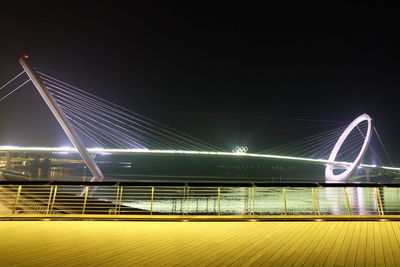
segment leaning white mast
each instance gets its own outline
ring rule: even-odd
[[[19,62],[27,74],[50,109],[57,120],[68,137],[79,153],[94,177],[93,177],[92,181],[102,181],[104,177],[101,171],[95,162],[93,158],[84,145],[82,141],[64,113],[37,73],[34,70],[28,63],[25,57],[20,57]]]

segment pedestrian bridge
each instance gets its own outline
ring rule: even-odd
[[[400,169],[394,166],[376,129],[372,124],[372,118],[367,114],[361,114],[350,123],[346,122],[339,122],[340,127],[320,133],[316,135],[308,136],[297,141],[272,147],[257,153],[245,154],[248,150],[246,146],[237,146],[232,154],[223,148],[208,143],[197,138],[173,129],[144,116],[101,98],[77,87],[42,72],[36,70],[29,64],[27,56],[22,56],[19,61],[24,71],[17,75],[0,87],[0,90],[7,88],[15,88],[0,99],[2,101],[27,84],[32,82],[75,148],[71,152],[78,153],[93,176],[93,181],[103,181],[105,177],[92,155],[100,153],[128,154],[137,153],[208,155],[209,156],[217,155],[275,159],[317,163],[325,165],[325,177],[328,182],[346,182],[360,168],[364,169],[368,180],[370,168],[395,171],[397,175]],[[5,152],[5,168],[9,171],[11,154],[15,151],[28,151],[35,152],[39,151],[56,152],[59,148],[26,148],[12,147],[7,147],[0,147],[0,152]],[[363,162],[367,152],[373,133],[377,138],[382,152],[390,165],[384,164],[379,155],[371,146],[371,161],[369,165]],[[87,149],[84,141],[101,148],[96,150]],[[337,121],[328,124],[338,126]]]

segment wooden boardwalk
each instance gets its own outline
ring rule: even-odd
[[[0,266],[152,266],[249,266],[400,266],[400,222],[369,222],[365,221],[335,222],[134,222],[112,221],[0,221]]]

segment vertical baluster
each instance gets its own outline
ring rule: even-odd
[[[282,190],[282,194],[284,206],[284,211],[286,216],[288,214],[287,209],[287,203],[286,192],[286,188],[283,188]]]
[[[118,214],[117,213],[119,201],[120,197],[119,198],[120,192],[120,186],[117,186],[116,198],[114,211],[114,215]]]
[[[124,191],[124,187],[122,186],[120,187],[119,202],[118,207],[117,214],[120,215],[122,203],[123,193]]]
[[[351,215],[351,210],[350,203],[348,195],[347,189],[345,186],[344,191],[344,193],[346,201],[347,211],[348,211],[348,215]]]
[[[256,189],[253,185],[252,190],[252,214],[255,215],[255,189]]]
[[[151,188],[151,196],[150,211],[150,215],[152,215],[153,211],[154,194],[155,189],[153,185]]]
[[[186,190],[186,198],[185,203],[186,213],[189,214],[189,202],[190,204],[189,199],[189,197],[190,187],[187,187]]]
[[[248,187],[247,194],[247,201],[246,210],[248,215],[251,215],[251,187]]]
[[[56,197],[58,188],[57,184],[55,187],[54,185],[53,196],[52,202],[50,208],[50,213],[52,213]]]
[[[21,192],[22,188],[22,185],[19,185],[18,188],[16,197],[14,205],[12,210],[12,214],[15,214],[16,210],[16,206],[17,207]]]
[[[84,201],[82,210],[82,214],[86,214],[85,213],[87,202],[89,191],[90,187],[89,189],[89,186],[86,186],[85,189]]]
[[[220,209],[221,192],[221,187],[218,187],[218,196],[217,200],[218,214],[219,215],[221,214]]]
[[[380,189],[378,188],[374,188],[375,197],[378,210],[378,215],[384,215],[383,207],[381,198]]]
[[[50,190],[48,200],[47,206],[46,209],[45,214],[49,214],[50,207],[52,199],[53,187],[52,185],[50,188]]]
[[[318,188],[312,188],[312,194],[314,206],[314,215],[320,215],[319,201],[318,192]]]
[[[317,211],[317,215],[320,215],[320,207],[319,196],[319,192],[318,188],[315,188],[315,195],[316,205]]]

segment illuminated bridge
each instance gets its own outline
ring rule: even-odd
[[[166,180],[172,181],[186,179],[194,181],[237,181],[254,182],[258,181],[271,182],[280,182],[284,181],[293,182],[325,182],[324,171],[328,163],[351,168],[352,162],[332,162],[327,159],[319,159],[263,154],[209,151],[171,150],[123,149],[88,148],[87,151],[94,156],[96,164],[106,173],[106,181],[126,180],[130,177],[134,180],[139,180],[151,177],[156,180]],[[35,179],[40,178],[51,178],[48,173],[52,169],[73,162],[75,167],[80,169],[84,168],[84,162],[80,160],[78,151],[73,148],[20,147],[2,146],[0,152],[7,156],[3,157],[3,164],[7,170],[12,170],[30,173],[27,177]],[[398,177],[400,168],[367,164],[360,164],[350,180],[365,179],[367,169],[369,178],[377,180],[386,177],[387,181],[392,181]],[[47,170],[47,174],[42,173],[43,177],[35,177],[35,166]],[[41,164],[37,157],[49,159],[47,167]],[[113,173],[118,170],[119,174]],[[85,174],[90,176],[90,172]]]
[[[0,103],[28,83],[33,83],[72,143],[73,147],[38,147],[0,146],[2,179],[0,183],[0,220],[6,220],[0,229],[0,264],[44,265],[60,263],[70,265],[143,265],[150,266],[173,265],[204,265],[211,266],[232,265],[281,266],[291,265],[362,266],[396,266],[400,264],[397,256],[400,252],[400,186],[396,183],[400,177],[400,168],[393,165],[376,128],[367,114],[362,114],[350,123],[342,123],[339,127],[255,153],[248,153],[247,148],[238,146],[230,152],[154,121],[39,71],[34,70],[24,57],[19,60],[24,70],[4,85],[0,89],[14,88],[0,98]],[[110,222],[114,220],[127,220],[136,222]]]
[[[150,179],[164,181],[186,180],[210,181],[281,182],[285,181],[298,182],[320,182],[379,181],[392,182],[399,178],[400,168],[394,167],[370,116],[363,114],[350,123],[342,123],[339,127],[256,153],[247,153],[247,147],[238,147],[232,152],[227,152],[223,149],[164,125],[83,90],[32,68],[24,55],[19,61],[24,70],[5,84],[0,89],[15,88],[0,99],[2,101],[27,84],[32,82],[75,148],[53,148],[1,146],[0,150],[3,154],[4,178],[10,180],[53,179],[49,172],[56,173],[55,168],[69,164],[79,171],[75,176],[92,176],[91,181],[110,181],[125,180],[136,181]],[[385,165],[370,142],[375,139],[389,165]],[[57,176],[62,179],[69,175],[71,179],[74,175],[66,174]],[[98,148],[86,148],[94,145]],[[24,79],[25,73],[29,79]]]
[[[362,114],[349,123],[341,123],[339,127],[256,153],[248,153],[247,147],[237,147],[230,152],[152,120],[32,68],[25,57],[21,57],[20,63],[24,70],[2,86],[0,90],[14,86],[0,101],[4,100],[25,85],[32,82],[70,140],[74,147],[34,147],[0,146],[4,196],[3,206],[7,213],[16,214],[20,211],[37,214],[84,214],[88,212],[86,205],[91,201],[95,208],[93,214],[157,214],[250,215],[294,215],[298,214],[331,215],[388,215],[397,213],[397,187],[390,184],[400,179],[400,168],[394,167],[369,114]],[[378,148],[382,150],[389,165],[384,165],[378,152]],[[371,182],[365,189],[360,185],[354,186],[352,182]],[[106,182],[93,187],[86,182]],[[379,147],[371,146],[374,139]],[[293,184],[275,184],[284,182]]]

